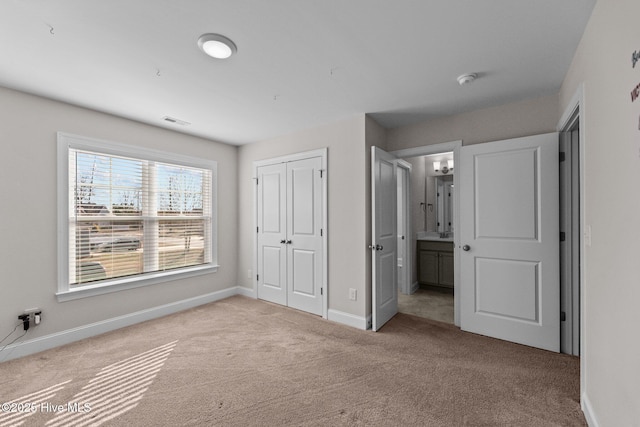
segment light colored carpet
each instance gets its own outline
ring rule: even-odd
[[[452,293],[435,290],[420,288],[415,293],[410,295],[399,293],[398,300],[398,312],[452,324],[454,323],[454,301]]]
[[[380,332],[361,331],[280,306],[238,296],[19,359],[0,364],[0,402],[33,403],[36,410],[31,413],[0,412],[0,425],[49,426],[310,426],[586,426],[579,404],[579,359],[459,331],[455,326],[398,313]],[[68,402],[78,404],[75,414],[68,411]]]

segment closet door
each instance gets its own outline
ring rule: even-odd
[[[322,316],[323,303],[322,296],[323,271],[322,208],[322,186],[321,177],[322,159],[318,157],[300,160],[287,163],[287,237],[286,241],[287,257],[287,272],[288,306]]]
[[[258,287],[257,285],[258,298],[283,305],[287,305],[287,277],[286,273],[287,263],[286,244],[287,218],[286,199],[287,195],[286,174],[286,163],[258,167],[258,177],[257,218],[258,224],[257,249]]]

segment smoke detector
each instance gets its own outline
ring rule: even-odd
[[[460,75],[457,79],[457,80],[460,85],[464,85],[472,82],[477,78],[477,74],[475,73],[468,73],[470,74],[466,74]]]

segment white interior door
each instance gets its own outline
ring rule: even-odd
[[[460,197],[461,291],[461,329],[468,331],[553,351],[559,351],[559,245],[558,136],[556,133],[461,147]]]
[[[322,186],[321,175],[322,161],[321,157],[316,157],[287,163],[287,238],[286,242],[288,266],[287,270],[288,306],[322,316],[323,305],[322,294],[323,275],[322,204]]]
[[[287,264],[286,241],[286,163],[257,167],[258,186],[257,191],[257,220],[258,224],[257,247],[257,283],[257,292],[258,298],[283,305],[287,305],[287,281],[286,272]]]
[[[396,157],[376,147],[372,147],[372,278],[372,330],[377,331],[398,312],[397,265],[397,218],[397,185],[396,178],[397,172]]]

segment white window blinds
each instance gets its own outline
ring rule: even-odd
[[[69,190],[68,259],[69,286],[74,287],[90,285],[108,280],[209,264],[212,262],[212,169],[189,166],[70,147],[68,153]]]

